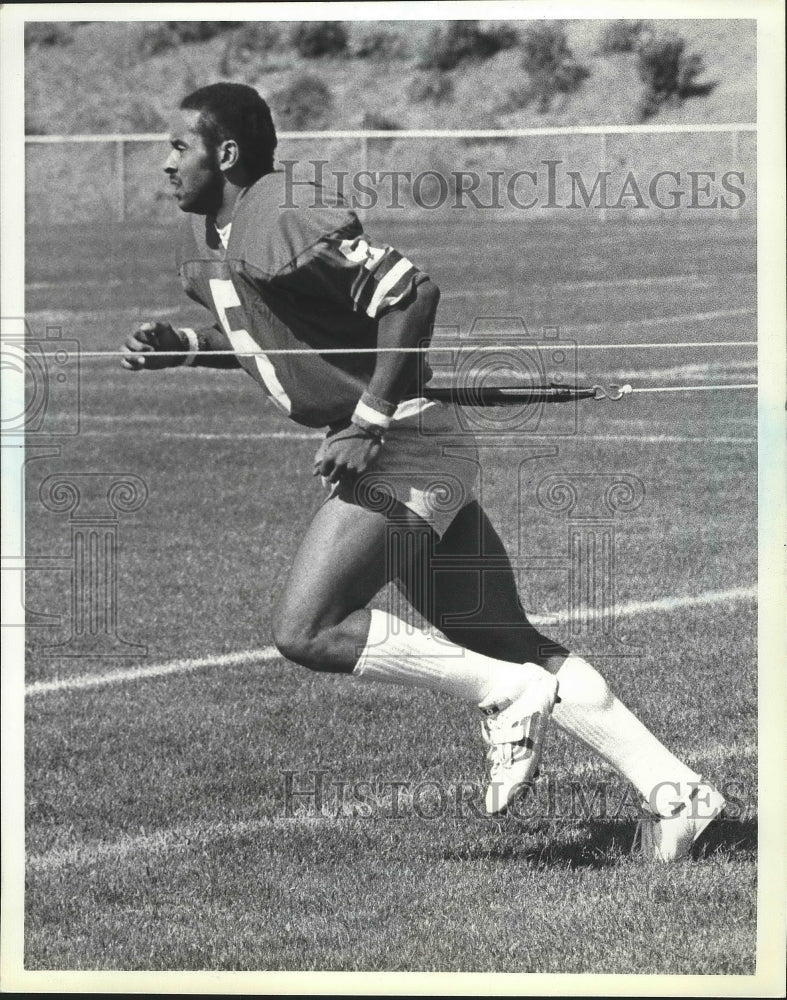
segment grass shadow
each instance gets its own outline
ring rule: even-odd
[[[554,839],[527,854],[529,860],[545,867],[560,866],[574,868],[604,869],[613,866],[623,857],[631,853],[637,825],[635,820],[597,820],[584,823],[576,829],[578,836],[571,840]],[[723,855],[757,854],[758,828],[756,818],[737,819],[723,817],[708,827],[692,848],[692,858],[698,860]]]
[[[698,856],[705,857],[723,853],[738,854],[747,853],[756,855],[758,844],[758,821],[756,817],[744,818],[728,818],[722,817],[719,821],[712,823],[699,839],[694,849],[694,853]]]
[[[576,830],[576,836],[570,840],[554,839],[530,855],[530,859],[542,867],[558,867],[601,869],[613,866],[622,857],[629,853],[634,840],[637,824],[635,820],[593,820],[581,824]]]

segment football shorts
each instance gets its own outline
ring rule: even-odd
[[[393,522],[402,517],[401,505],[418,515],[441,537],[459,511],[478,496],[478,455],[473,435],[459,425],[454,406],[417,397],[400,403],[384,436],[384,444],[374,464],[355,480],[341,482],[330,492],[347,502],[383,513]]]

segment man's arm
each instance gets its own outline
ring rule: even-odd
[[[127,337],[123,347],[122,367],[132,370],[157,369],[186,365],[219,368],[241,368],[237,358],[233,354],[204,356],[201,352],[227,349],[226,341],[218,326],[206,327],[195,330],[191,328],[176,329],[169,323],[145,322]],[[178,354],[167,353],[160,357],[157,352],[183,352]]]
[[[380,318],[378,325],[378,348],[415,347],[430,337],[440,296],[439,288],[428,278],[415,286],[414,296],[405,307],[395,307]],[[420,363],[420,356],[415,353],[403,353],[391,352],[378,354],[375,369],[368,387],[368,392],[375,397],[397,405],[404,393],[415,384]]]
[[[371,380],[354,413],[350,427],[327,440],[315,455],[314,474],[320,474],[331,482],[337,482],[346,475],[355,476],[364,471],[376,457],[384,443],[384,432],[402,395],[414,384],[419,363],[419,354],[388,351],[379,354]],[[428,279],[415,286],[412,297],[405,304],[395,307],[381,317],[378,326],[378,348],[405,348],[418,346],[429,338],[440,295],[438,287]]]

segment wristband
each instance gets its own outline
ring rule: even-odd
[[[367,392],[364,392],[351,417],[351,421],[358,426],[379,436],[390,426],[392,418],[397,408],[396,404],[378,398]]]
[[[177,331],[179,333],[182,342],[185,340],[184,346],[187,348],[188,352],[179,363],[184,366],[189,366],[193,365],[200,348],[198,336],[194,330],[190,328],[182,328]]]

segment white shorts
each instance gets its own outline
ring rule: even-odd
[[[353,483],[342,483],[331,492],[344,500],[383,513],[393,521],[402,516],[401,505],[415,513],[441,537],[458,512],[477,497],[478,457],[473,435],[459,424],[454,406],[419,398],[404,401],[397,408],[390,426],[384,433],[384,444],[374,464]]]

